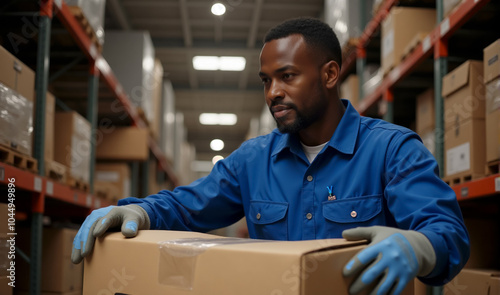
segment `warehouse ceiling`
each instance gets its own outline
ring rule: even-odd
[[[287,19],[302,16],[321,17],[325,0],[220,0],[226,7],[226,13],[222,16],[214,16],[210,10],[215,1],[205,0],[106,0],[105,30],[146,30],[150,32],[155,47],[156,57],[161,60],[164,70],[164,77],[172,82],[176,96],[176,109],[184,114],[184,118],[188,141],[196,146],[197,160],[211,160],[214,155],[219,154],[226,156],[244,141],[248,133],[251,118],[258,118],[265,106],[261,82],[258,77],[259,65],[259,55],[265,33],[272,27]],[[240,72],[208,71],[196,71],[192,65],[192,57],[197,55],[234,56],[242,56],[246,58],[246,69]],[[226,113],[234,113],[239,117],[236,126],[204,126],[199,123],[198,116],[203,112]],[[210,150],[209,143],[214,138],[222,139],[225,143],[225,148],[217,153]]]

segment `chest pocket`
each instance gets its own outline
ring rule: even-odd
[[[263,239],[284,240],[288,240],[287,229],[287,218],[288,203],[281,202],[261,201],[251,201],[249,213],[246,219],[250,222],[249,226],[253,226],[256,232],[258,238]]]
[[[359,226],[384,225],[384,218],[382,212],[382,205],[383,195],[373,195],[371,196],[367,196],[331,201],[323,202],[323,215],[326,220],[326,229],[328,233],[327,236],[340,236],[343,230]]]

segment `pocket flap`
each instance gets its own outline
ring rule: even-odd
[[[284,218],[286,214],[288,207],[288,203],[283,203],[267,201],[250,201],[250,209],[248,218],[252,223],[257,224],[269,224],[275,222]]]
[[[351,223],[367,221],[380,213],[382,209],[382,195],[374,195],[372,196],[367,196],[331,201],[323,202],[323,214],[325,218],[331,221],[341,223]]]

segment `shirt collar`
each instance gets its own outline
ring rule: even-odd
[[[328,144],[328,146],[333,148],[344,154],[353,154],[358,134],[361,119],[359,114],[348,100],[340,99],[346,108],[346,110],[333,135]],[[293,153],[299,154],[299,150],[302,150],[299,140],[296,134],[287,133],[282,135],[272,154],[273,157],[288,147]],[[273,132],[280,133],[276,128]]]

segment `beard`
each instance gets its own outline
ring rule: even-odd
[[[297,133],[302,130],[310,126],[315,122],[322,117],[325,111],[328,98],[320,91],[321,87],[321,81],[317,81],[319,82],[316,88],[313,93],[314,97],[313,99],[317,100],[317,104],[312,108],[301,111],[299,111],[296,105],[292,103],[284,104],[295,111],[296,117],[291,123],[285,124],[284,121],[277,119],[273,116],[277,125],[278,130],[282,133]],[[275,105],[274,102],[271,107]]]

